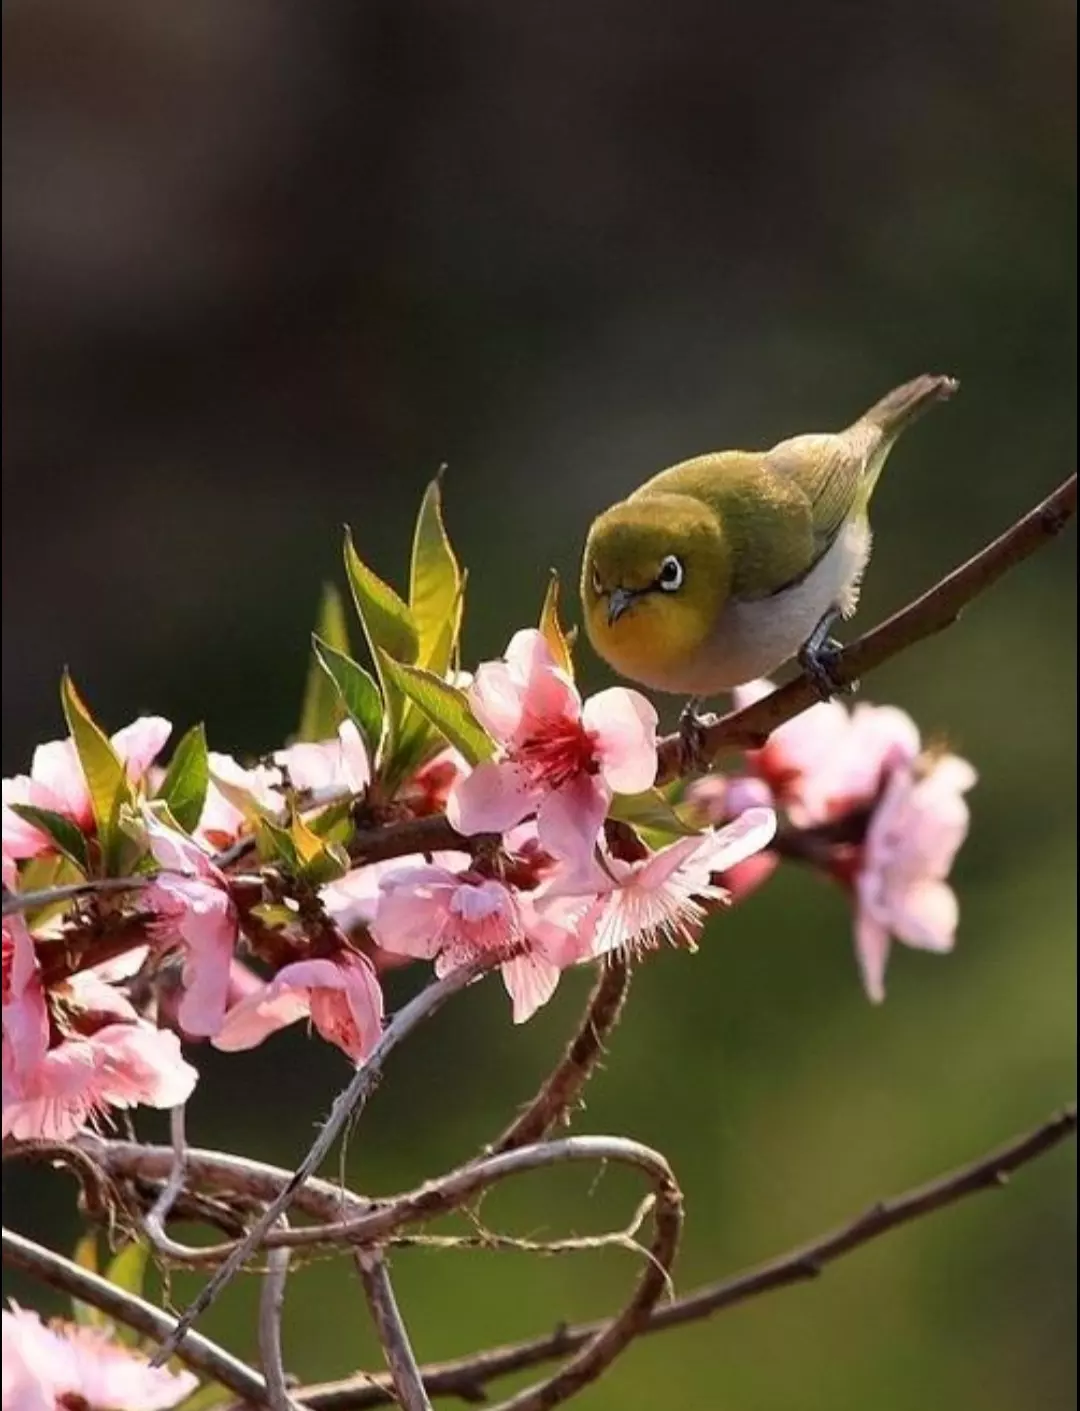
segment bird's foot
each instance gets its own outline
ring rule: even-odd
[[[698,713],[702,698],[691,698],[682,709],[679,721],[680,774],[700,774],[708,771],[712,762],[706,750],[706,735],[710,727],[716,723],[717,717],[710,713]]]
[[[798,663],[813,685],[822,700],[827,701],[838,695],[852,694],[858,690],[858,682],[844,680],[839,673],[839,663],[843,648],[840,643],[828,634],[840,615],[837,611],[831,611],[824,616],[798,654]]]

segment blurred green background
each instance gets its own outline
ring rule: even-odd
[[[860,621],[871,623],[985,540],[1075,466],[1075,42],[1073,6],[1061,0],[705,3],[258,3],[254,0],[15,0],[5,8],[4,773],[24,768],[34,743],[61,733],[56,680],[64,662],[113,729],[144,709],[208,725],[213,746],[239,752],[275,747],[294,727],[318,585],[336,572],[343,521],[377,569],[402,583],[409,527],[424,482],[445,459],[450,529],[470,570],[469,659],[498,654],[512,629],[534,620],[549,564],[572,576],[588,518],[652,471],[689,454],[841,425],[889,387],[923,370],[959,375],[963,394],[904,441],[878,494],[877,546]],[[978,765],[973,832],[955,870],[963,917],[955,956],[894,955],[888,1003],[875,1012],[858,990],[845,898],[810,875],[791,871],[714,927],[697,957],[664,953],[644,967],[578,1130],[628,1133],[667,1152],[689,1198],[680,1286],[759,1260],[1039,1119],[1073,1092],[1075,1039],[1075,535],[1071,532],[974,607],[959,626],[868,679],[865,698],[899,703]],[[578,1403],[585,1407],[839,1411],[1072,1406],[1075,1397],[1073,1156],[1070,1149],[1026,1169],[1006,1192],[980,1198],[851,1256],[817,1282],[639,1344]],[[470,1154],[531,1091],[574,1023],[589,977],[576,974],[527,1029],[515,1032],[496,984],[472,990],[400,1053],[348,1152],[349,1178],[372,1193],[409,1185]],[[614,1308],[634,1273],[629,1253],[560,1258],[402,1251],[393,1266],[420,1356],[440,1358]],[[237,1058],[206,1053],[189,1123],[194,1140],[292,1165],[347,1071],[338,1054],[295,1031]],[[289,1285],[286,1363],[306,1379],[379,1364],[358,1289],[347,1268],[316,1263]],[[622,1224],[638,1192],[619,1175],[535,1177],[484,1205],[489,1223],[549,1236]],[[9,1221],[66,1249],[78,1231],[67,1182],[22,1166],[5,1173]],[[238,1287],[207,1320],[207,1330],[253,1355],[253,1287]],[[583,654],[586,685],[610,679]],[[58,1304],[14,1281],[22,1299]]]

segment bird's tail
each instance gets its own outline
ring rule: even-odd
[[[892,443],[914,420],[935,403],[951,398],[960,387],[957,379],[943,375],[923,375],[894,389],[867,411],[859,420],[863,423],[877,429],[886,443]]]
[[[895,388],[873,406],[845,433],[863,460],[861,495],[869,501],[888,456],[898,437],[920,416],[935,403],[949,399],[959,389],[959,382],[950,376],[926,374]]]

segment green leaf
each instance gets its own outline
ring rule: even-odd
[[[422,714],[448,743],[457,749],[469,763],[475,765],[491,757],[494,751],[494,742],[476,719],[463,692],[431,672],[394,661],[383,652],[381,666],[384,674]]]
[[[441,474],[428,485],[421,503],[413,540],[410,577],[409,606],[418,636],[418,647],[415,660],[438,675],[444,675],[450,665],[460,632],[463,609],[464,578],[444,527],[442,512]],[[401,660],[399,653],[390,653]]]
[[[383,726],[382,698],[377,684],[370,674],[334,646],[316,635],[312,639],[315,660],[324,679],[328,678],[336,697],[359,729],[367,747],[369,754],[373,759],[379,747]]]
[[[94,720],[75,687],[69,673],[65,670],[62,678],[61,693],[62,706],[87,785],[101,847],[104,875],[115,875],[115,858],[118,836],[118,823],[121,806],[134,802],[124,766],[108,738]]]
[[[335,803],[329,805],[307,821],[311,830],[326,841],[346,845],[355,831],[355,825],[352,818],[352,800],[343,799]]]
[[[109,1264],[105,1271],[105,1276],[109,1282],[126,1292],[138,1295],[142,1295],[149,1258],[149,1246],[141,1241],[131,1241],[122,1247]]]
[[[85,1234],[78,1240],[72,1255],[73,1262],[81,1268],[93,1273],[98,1273],[98,1241],[96,1233],[92,1231]],[[73,1298],[71,1306],[74,1321],[78,1326],[112,1329],[112,1322],[96,1307]]]
[[[558,608],[560,588],[560,580],[557,572],[552,570],[540,617],[539,628],[547,643],[557,666],[573,680],[574,675],[571,651],[573,636],[565,632],[560,621]]]
[[[322,886],[343,876],[349,870],[350,862],[348,855],[340,845],[326,840],[309,827],[295,809],[290,817],[289,834],[300,862],[299,875],[314,886]]]
[[[165,803],[174,820],[184,832],[191,833],[197,825],[202,814],[210,781],[209,760],[204,726],[199,724],[191,728],[177,744],[164,779],[156,797]]]
[[[416,660],[419,648],[419,636],[409,608],[394,591],[363,564],[355,550],[350,530],[345,535],[345,566],[353,598],[380,679],[385,707],[385,724],[380,745],[380,764],[394,759],[406,712],[405,699],[383,673],[379,652],[383,652],[396,661],[412,664]]]
[[[609,809],[609,817],[630,824],[642,832],[649,835],[646,840],[653,846],[666,844],[677,838],[692,835],[699,831],[667,799],[659,789],[655,788],[634,795],[615,795]]]
[[[253,821],[258,856],[261,862],[282,864],[290,873],[299,874],[302,864],[289,831],[267,816],[257,816]]]
[[[90,866],[86,838],[78,827],[68,818],[51,810],[28,804],[13,804],[9,805],[14,813],[46,835],[58,850],[76,866],[84,876],[89,873]]]
[[[345,714],[340,697],[315,651],[309,666],[297,740],[315,742],[332,738]],[[323,590],[317,617],[314,640],[323,642],[345,657],[349,656],[350,644],[343,602],[340,593],[332,584],[326,584]]]

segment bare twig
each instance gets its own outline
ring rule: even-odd
[[[156,1341],[164,1340],[174,1328],[175,1319],[138,1296],[125,1291],[98,1275],[6,1228],[1,1232],[4,1262],[62,1292],[99,1309],[113,1319]],[[192,1333],[177,1352],[178,1357],[194,1371],[227,1387],[245,1402],[263,1405],[267,1399],[267,1388],[262,1378],[244,1363],[201,1335]]]
[[[166,1231],[165,1224],[173,1207],[184,1188],[186,1167],[185,1105],[180,1105],[170,1110],[170,1132],[173,1154],[173,1163],[166,1180],[152,1208],[146,1214],[143,1221],[144,1230],[153,1248],[166,1258],[183,1261],[191,1251],[189,1247],[173,1241]]]
[[[886,1202],[878,1203],[848,1224],[778,1258],[722,1281],[704,1286],[652,1310],[639,1330],[644,1335],[707,1317],[720,1310],[793,1283],[813,1278],[829,1263],[896,1228],[947,1207],[972,1194],[1004,1185],[1012,1173],[1060,1144],[1076,1132],[1076,1109],[1072,1104],[1036,1128],[975,1161]],[[422,1368],[426,1387],[431,1396],[459,1396],[468,1401],[486,1400],[486,1385],[491,1381],[577,1350],[605,1326],[601,1321],[559,1328],[554,1334]],[[385,1384],[366,1377],[298,1388],[297,1397],[314,1411],[358,1411],[391,1400]]]
[[[315,1172],[350,1119],[361,1111],[380,1079],[385,1060],[401,1041],[453,995],[489,968],[489,962],[462,967],[426,988],[396,1015],[367,1059],[359,1066],[350,1082],[335,1099],[330,1113],[317,1138],[285,1187],[275,1196],[244,1239],[224,1261],[180,1319],[175,1330],[154,1360],[159,1364],[170,1355],[196,1319],[212,1302],[259,1247],[270,1228],[287,1209],[298,1191]]]
[[[941,631],[957,620],[963,608],[1018,564],[1058,535],[1076,511],[1077,479],[1075,472],[1046,498],[985,547],[919,597],[843,649],[831,669],[839,684],[850,684],[910,646]],[[819,698],[808,676],[801,675],[768,696],[740,710],[728,713],[704,731],[703,756],[714,759],[724,748],[760,746],[774,729],[816,703]],[[680,772],[680,742],[676,735],[661,742],[659,782],[670,780]]]
[[[263,1277],[258,1316],[258,1340],[263,1374],[266,1380],[270,1411],[301,1411],[289,1393],[282,1352],[282,1321],[286,1284],[291,1255],[287,1247],[270,1250],[267,1257],[267,1268]],[[281,1228],[288,1230],[288,1217],[282,1216],[278,1223]]]
[[[96,894],[140,889],[150,884],[154,879],[149,876],[129,876],[117,878],[101,878],[21,892],[4,891],[2,906],[2,916],[33,910],[60,902]]]
[[[568,1045],[561,1060],[548,1076],[530,1103],[485,1152],[490,1155],[517,1148],[540,1139],[565,1118],[572,1103],[577,1099],[605,1052],[605,1042],[618,1020],[629,988],[629,965],[623,956],[613,956],[602,966],[577,1032]]]
[[[356,1264],[382,1347],[397,1401],[404,1411],[432,1411],[431,1402],[425,1390],[421,1374],[396,1299],[383,1252],[378,1249],[360,1249],[355,1252]]]

